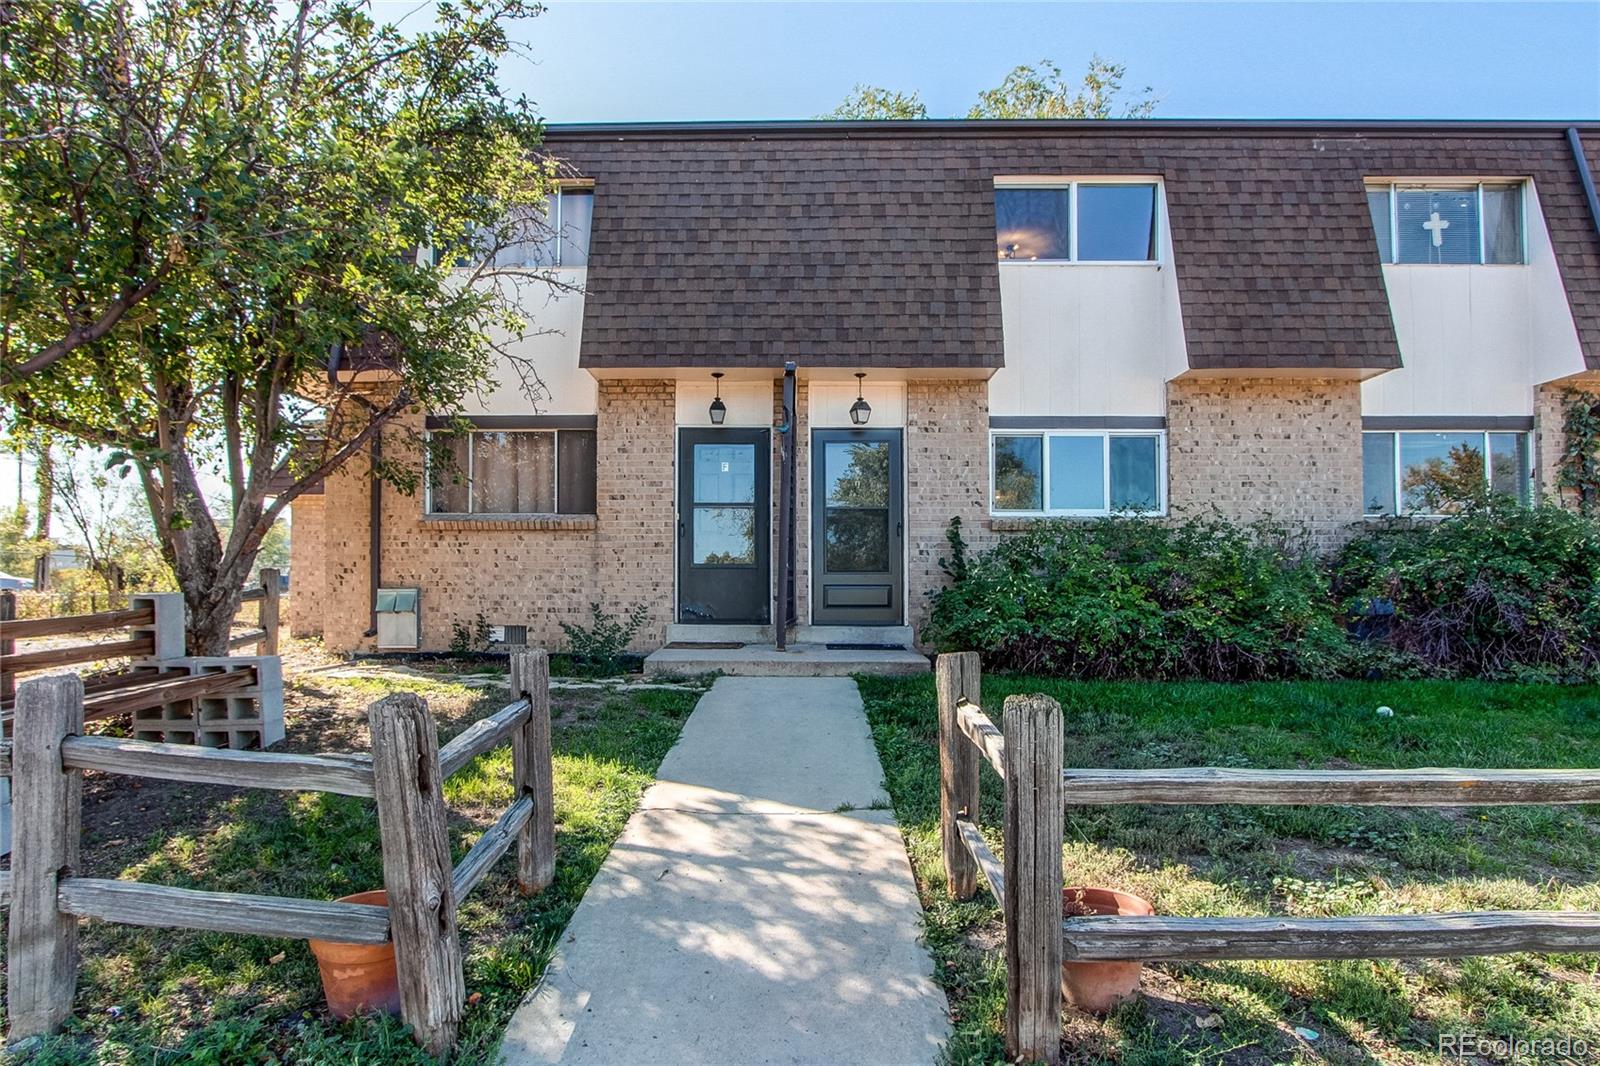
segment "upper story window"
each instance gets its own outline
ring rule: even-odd
[[[549,196],[543,209],[526,209],[525,222],[514,230],[512,238],[495,256],[495,267],[583,267],[587,265],[594,197],[593,188],[562,187]]]
[[[995,191],[997,257],[1002,262],[1152,262],[1158,259],[1158,188],[1153,182],[1071,181],[1034,184],[998,184]]]
[[[1367,194],[1381,261],[1385,263],[1454,265],[1493,264],[1519,264],[1525,262],[1522,183],[1443,183],[1368,185]]]
[[[506,515],[595,514],[596,502],[596,434],[594,430],[565,429],[532,431],[474,431],[462,434],[436,432],[430,435],[426,509],[433,515]]]

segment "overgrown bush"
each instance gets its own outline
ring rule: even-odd
[[[1442,521],[1391,524],[1361,532],[1331,562],[1334,590],[1347,612],[1360,613],[1379,600],[1393,604],[1389,644],[1430,671],[1461,676],[1574,681],[1600,679],[1600,524],[1552,505],[1534,508],[1494,505],[1473,507]]]
[[[923,639],[942,648],[980,651],[988,663],[999,668],[1086,678],[1200,678],[1224,680],[1333,675],[1350,669],[1350,645],[1336,616],[1324,573],[1287,528],[1264,523],[1244,526],[1200,518],[1170,525],[1132,517],[1090,522],[1046,522],[969,560],[957,526],[950,531],[954,557],[945,566],[954,583],[937,594]]]

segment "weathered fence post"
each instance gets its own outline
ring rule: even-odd
[[[432,1054],[445,1055],[453,1045],[464,1007],[465,985],[452,884],[453,870],[449,846],[435,723],[424,701],[413,693],[395,693],[372,703],[368,711],[373,757],[374,783],[392,940],[395,948],[403,1019],[411,1026],[418,1041]]]
[[[79,862],[81,830],[81,771],[63,769],[61,749],[65,737],[82,733],[84,689],[80,677],[68,674],[32,680],[19,686],[13,730],[12,773],[15,786],[15,813],[7,957],[7,997],[10,1041],[52,1033],[71,1015],[78,962],[77,919],[58,910],[58,880],[72,876]]]
[[[555,861],[548,654],[544,649],[520,648],[512,652],[510,680],[513,698],[528,698],[531,711],[526,721],[512,736],[514,775],[514,801],[526,795],[533,799],[533,814],[520,831],[518,841],[518,884],[523,894],[531,894],[548,886],[553,881]]]
[[[4,669],[6,662],[15,651],[15,642],[9,638],[0,639],[0,699],[10,700],[15,696],[15,675]],[[15,592],[9,590],[0,590],[0,622],[13,621],[16,617],[16,605]]]
[[[979,809],[979,752],[958,727],[957,708],[962,699],[979,705],[981,696],[980,656],[973,651],[940,655],[937,659],[938,720],[939,724],[941,837],[943,860],[950,896],[955,899],[970,899],[977,891],[978,866],[963,842],[956,823],[959,816],[977,824]]]
[[[1059,1060],[1062,944],[1062,849],[1064,829],[1063,732],[1061,708],[1053,698],[1035,695],[1007,697],[1004,702],[1005,768],[1004,860],[1005,896],[1003,903],[1007,981],[1005,1044],[1008,1059],[1054,1063]]]
[[[259,571],[264,594],[259,610],[258,623],[264,634],[258,650],[258,655],[277,655],[279,646],[280,602],[280,571],[275,568],[264,568]]]

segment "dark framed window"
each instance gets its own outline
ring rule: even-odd
[[[1105,180],[1027,185],[997,184],[995,194],[997,259],[1004,262],[1082,262],[1119,263],[1156,262],[1159,258],[1158,232],[1159,188],[1154,182]]]
[[[507,515],[594,514],[596,505],[596,435],[594,430],[563,429],[555,430],[478,430],[461,434],[435,432],[429,437],[426,512],[435,515]]]

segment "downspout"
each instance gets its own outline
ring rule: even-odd
[[[776,648],[780,651],[786,650],[787,630],[793,608],[792,580],[794,572],[794,499],[796,459],[794,438],[796,403],[796,364],[792,361],[785,361],[782,391],[782,423],[777,429],[780,447],[778,572],[775,584],[773,616]]]
[[[377,597],[381,582],[382,496],[383,480],[379,474],[382,457],[382,428],[372,434],[370,449],[371,485],[369,527],[369,597],[370,609],[369,628],[363,635],[366,639],[377,636]]]
[[[1577,171],[1587,202],[1592,224],[1598,237],[1600,234],[1600,200],[1582,144],[1578,128],[1574,126],[1566,129],[1566,138],[1572,153]]]
[[[364,639],[377,636],[377,597],[381,582],[382,490],[382,479],[378,473],[382,457],[382,427],[372,435],[370,447],[370,474],[372,481],[369,518],[369,628],[362,635]],[[329,386],[337,386],[337,377],[345,352],[345,344],[339,339],[330,348],[327,364]],[[353,398],[367,408],[370,414],[376,415],[378,407],[358,394],[351,393]]]

